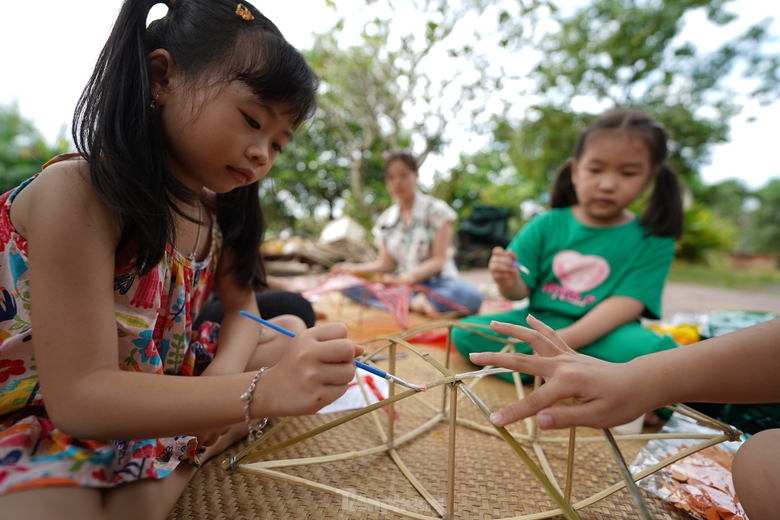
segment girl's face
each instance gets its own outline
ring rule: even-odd
[[[158,100],[170,166],[179,179],[197,193],[203,186],[217,193],[225,193],[235,188],[253,183],[266,175],[281,151],[290,143],[293,133],[293,117],[283,113],[283,106],[266,103],[257,97],[244,82],[235,81],[226,85],[196,90],[194,97],[191,90],[179,88],[166,89]]]
[[[633,215],[625,209],[650,183],[654,176],[650,160],[650,152],[645,142],[640,138],[624,131],[604,130],[589,137],[586,142],[584,151],[580,157],[572,162],[572,179],[578,202],[572,209],[575,216],[584,224],[598,227],[618,225],[629,221]]]
[[[417,188],[418,174],[415,170],[411,169],[403,160],[394,160],[386,165],[384,178],[386,186],[392,197],[399,200],[407,200],[414,197]]]

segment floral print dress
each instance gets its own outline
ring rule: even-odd
[[[111,487],[145,478],[163,478],[185,460],[197,465],[201,451],[194,436],[153,439],[99,441],[74,438],[59,431],[47,416],[36,370],[30,312],[27,242],[13,227],[10,218],[10,208],[15,196],[35,178],[0,196],[0,495],[19,490],[53,486]],[[191,261],[168,245],[163,260],[145,275],[139,276],[134,262],[115,270],[114,293],[118,346],[118,367],[122,370],[184,376],[199,375],[215,355],[217,325],[206,321],[198,331],[191,331],[192,320],[210,293],[221,243],[221,238],[216,222],[212,227],[210,252],[202,262]],[[44,166],[72,157],[59,156]]]

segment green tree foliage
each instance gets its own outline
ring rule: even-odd
[[[730,179],[722,182],[711,185],[700,187],[697,191],[698,195],[697,200],[706,206],[712,209],[713,212],[720,217],[731,220],[736,220],[745,213],[745,205],[748,198],[753,197],[753,193],[740,181],[736,179]]]
[[[350,20],[364,20],[355,44],[344,47],[343,41],[354,41],[356,35],[347,34],[347,21],[342,18],[333,28],[316,36],[314,47],[304,54],[322,80],[318,111],[312,124],[299,135],[274,167],[272,186],[265,185],[266,207],[273,207],[277,216],[289,222],[319,215],[330,217],[342,210],[366,224],[390,203],[381,179],[384,152],[403,150],[413,154],[421,165],[431,153],[439,152],[446,143],[447,129],[456,126],[466,132],[474,114],[484,110],[484,100],[502,84],[503,71],[489,71],[490,62],[479,44],[486,38],[495,38],[495,23],[507,22],[509,15],[505,9],[487,9],[507,2],[500,0],[462,0],[454,3],[444,0],[383,1],[366,0],[361,11],[347,13]],[[533,25],[535,8],[547,0],[532,0],[522,11],[524,28]],[[513,38],[522,38],[515,23]],[[485,15],[490,23],[479,23]],[[337,2],[327,2],[335,10]]]
[[[754,193],[761,205],[748,215],[752,222],[749,233],[750,252],[773,252],[780,253],[780,180],[774,179]]]
[[[708,263],[710,252],[721,250],[730,250],[734,247],[737,229],[732,222],[717,216],[707,207],[701,203],[695,202],[685,210],[684,219],[684,232],[677,244],[676,256],[683,260],[694,263]]]
[[[493,138],[483,151],[473,155],[461,157],[461,166],[452,173],[453,187],[449,201],[466,216],[474,204],[484,203],[517,210],[522,200],[533,199],[546,204],[551,181],[556,171],[571,153],[580,130],[590,119],[592,115],[579,113],[563,108],[539,105],[529,108],[520,126],[502,116],[497,116],[492,119]]]
[[[50,147],[32,123],[21,115],[18,105],[14,103],[10,105],[0,105],[0,193],[3,193],[40,171],[42,165],[52,157],[68,150],[69,144],[63,135],[57,141],[54,146]]]
[[[314,120],[303,127],[277,160],[270,175],[266,177],[261,187],[264,209],[270,229],[277,231],[287,228],[299,233],[319,233],[319,221],[330,220],[345,211],[357,219],[365,226],[370,227],[372,214],[367,208],[386,208],[390,203],[389,196],[383,188],[383,151],[387,150],[387,144],[381,140],[375,140],[371,149],[365,151],[361,163],[361,188],[366,206],[355,207],[351,193],[351,172],[354,162],[349,159],[351,151],[340,130],[326,124],[322,112]],[[355,125],[352,129],[355,135],[361,135],[361,129]]]

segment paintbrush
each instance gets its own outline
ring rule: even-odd
[[[377,368],[362,362],[354,360],[357,367],[376,375],[386,380],[417,391],[426,391],[425,385],[418,385],[407,382],[395,376]],[[252,314],[242,310],[240,314],[292,338],[296,336],[294,333],[275,324]]]
[[[512,264],[516,266],[519,270],[528,275],[530,274],[530,273],[529,269],[513,258],[509,259],[511,260]]]
[[[492,368],[456,374],[426,383],[426,387],[433,387],[448,383],[454,383],[466,379],[482,378],[489,375],[493,375],[516,372],[515,370],[501,367]]]

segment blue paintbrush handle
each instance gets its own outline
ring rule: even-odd
[[[264,319],[242,310],[240,314],[244,316],[260,323],[270,328],[288,336],[294,338],[296,335],[292,332]],[[356,360],[355,363],[357,367],[374,374],[382,378],[386,378],[387,373],[379,369]]]
[[[387,373],[377,368],[359,361],[355,360],[355,363],[357,367],[374,374],[384,379],[388,378],[387,377]]]
[[[518,269],[526,274],[530,274],[530,271],[523,265],[518,261],[514,259],[511,259],[512,264],[516,266]]]
[[[242,310],[240,314],[251,319],[260,323],[270,328],[288,336],[294,338],[296,335],[292,332],[259,317]]]

